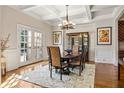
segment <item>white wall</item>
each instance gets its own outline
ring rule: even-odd
[[[7,70],[12,70],[18,68],[19,64],[19,54],[17,48],[18,48],[17,39],[17,24],[20,24],[35,28],[39,30],[43,33],[43,59],[46,59],[47,55],[46,47],[47,45],[51,45],[52,43],[52,29],[50,25],[49,27],[49,25],[45,23],[35,19],[21,12],[7,6],[2,6],[2,19],[3,21],[2,26],[3,28],[2,33],[2,37],[5,38],[9,33],[11,34],[9,44],[10,48],[5,51],[5,55],[7,58],[7,68],[8,66]]]

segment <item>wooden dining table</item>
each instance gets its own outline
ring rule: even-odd
[[[61,58],[68,61],[71,60],[76,59],[74,58],[78,58],[82,55],[80,54],[75,55],[71,54],[68,54],[61,57]]]
[[[65,61],[67,61],[67,62],[69,66],[69,63],[73,60],[77,59],[77,58],[81,57],[82,54],[72,55],[74,54],[69,54],[61,56],[61,59]],[[66,70],[66,73],[68,73],[72,72],[70,70],[67,72]]]

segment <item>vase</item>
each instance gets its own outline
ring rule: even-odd
[[[6,75],[6,58],[3,54],[3,52],[1,52],[1,58],[0,56],[1,66],[1,75],[4,76]]]

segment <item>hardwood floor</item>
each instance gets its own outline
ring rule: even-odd
[[[15,70],[7,72],[6,74],[7,75],[2,77],[2,81],[3,83],[1,87],[10,88],[10,87],[23,88],[41,88],[44,86],[40,86],[29,82],[17,79],[18,76],[25,73],[29,72],[35,69],[37,69],[38,66],[42,66],[48,64],[48,62],[46,61],[42,62],[40,62],[33,64],[21,67]]]
[[[119,82],[117,78],[118,76],[117,71],[117,67],[110,64],[106,64],[96,63],[95,66],[96,64],[95,79],[95,87],[98,88],[123,88],[124,86],[124,68],[121,68],[121,79]],[[45,61],[46,62],[41,62],[34,64],[22,67],[16,70],[11,71],[6,74],[7,75],[2,77],[2,82],[5,82],[5,84],[2,84],[6,86],[4,87],[12,87],[27,88],[39,88],[44,86],[40,86],[26,81],[16,79],[14,78],[19,76],[18,75],[29,72],[33,70],[38,66],[45,65],[49,63]],[[94,64],[94,62],[89,62],[89,64]]]
[[[123,88],[124,86],[124,68],[121,68],[121,79],[122,80],[118,81],[118,75],[117,71],[118,73],[118,68],[117,67],[110,64],[103,64],[97,63],[96,66],[96,70],[95,74],[96,72],[95,77],[95,87],[98,88]]]

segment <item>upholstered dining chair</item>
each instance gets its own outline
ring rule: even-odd
[[[73,45],[72,48],[72,54],[74,55],[78,55],[79,53],[79,45]]]
[[[71,68],[72,66],[74,70],[75,67],[79,67],[79,76],[81,76],[81,73],[85,67],[85,53],[86,55],[85,51],[79,54],[80,56],[79,55],[78,60],[74,61],[72,59],[72,63],[71,61],[69,65],[70,65]]]
[[[74,55],[78,55],[79,53],[79,45],[73,45],[72,48],[72,53],[70,54]],[[79,58],[75,59],[72,61],[76,61],[80,59],[77,59]]]
[[[56,46],[50,46],[46,47],[48,48],[50,56],[49,57],[51,58],[49,58],[51,61],[49,68],[50,66],[50,76],[52,79],[52,70],[53,68],[58,69],[60,69],[60,80],[62,80],[62,74],[64,70],[64,68],[67,68],[68,70],[68,64],[63,62],[62,58],[61,60],[60,48]]]

